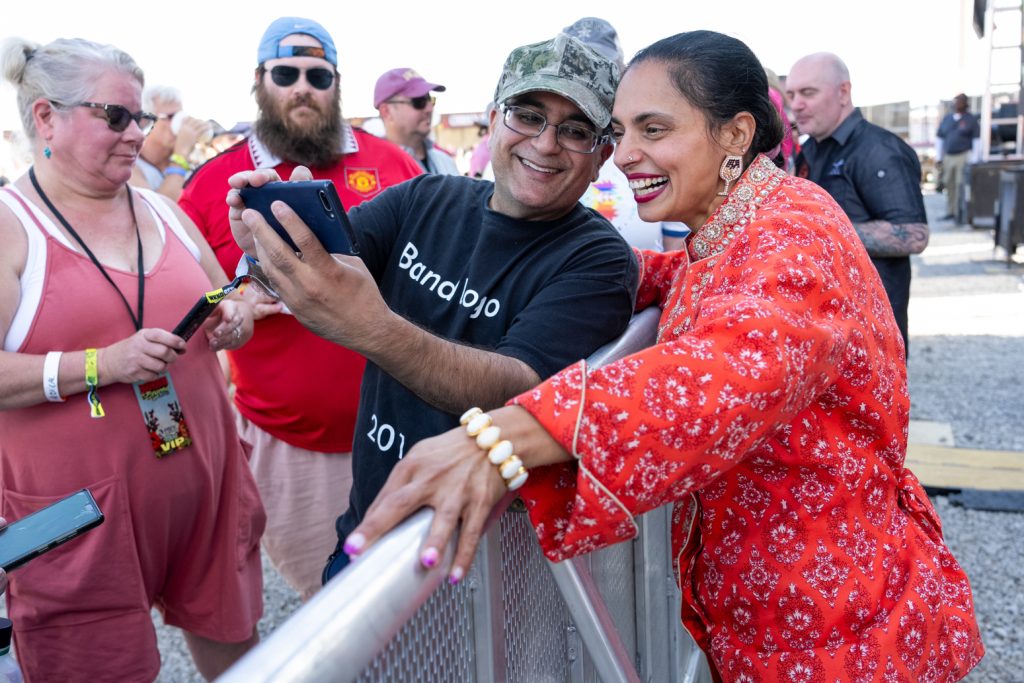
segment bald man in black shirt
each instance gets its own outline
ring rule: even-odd
[[[908,343],[908,309],[911,275],[910,254],[920,253],[927,246],[929,231],[920,187],[921,167],[915,152],[896,135],[864,120],[859,110],[852,105],[850,76],[845,64],[832,53],[817,53],[802,58],[792,67],[786,81],[786,90],[800,133],[809,135],[796,162],[796,173],[813,181],[828,191],[848,215],[881,277],[906,347]]]

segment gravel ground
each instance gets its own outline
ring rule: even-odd
[[[942,196],[925,194],[932,230],[930,248],[914,260],[909,374],[913,419],[951,423],[956,445],[968,448],[1021,451],[1024,459],[1024,432],[1021,428],[1021,389],[1024,385],[1024,293],[1024,263],[1018,260],[1007,268],[1003,254],[993,254],[991,231],[975,230],[933,220],[945,211]],[[943,522],[947,542],[970,576],[987,655],[966,680],[970,683],[1006,683],[1024,680],[1024,571],[1020,540],[1024,535],[1024,513],[1002,513],[965,509],[938,495],[934,502]],[[201,683],[178,629],[164,626],[158,614],[154,611],[163,663],[159,683]],[[281,624],[299,607],[299,599],[264,558],[265,612],[258,629],[264,637]],[[980,318],[978,312],[986,302],[996,304],[995,320]],[[966,307],[955,302],[969,296]]]
[[[153,619],[157,629],[158,640],[162,661],[162,668],[157,683],[203,683],[204,679],[197,673],[180,630],[176,628],[165,626],[158,612],[153,610]],[[276,572],[265,554],[263,560],[264,594],[264,614],[258,625],[259,634],[264,638],[289,617],[301,604],[298,595]]]
[[[944,198],[938,195],[925,195],[932,231],[929,249],[914,259],[911,306],[909,378],[913,419],[950,422],[957,447],[1017,451],[1024,457],[1021,389],[1024,385],[1024,268],[1019,255],[1008,268],[1004,252],[993,253],[991,230],[976,230],[934,220],[944,213]],[[976,610],[987,654],[966,680],[972,683],[1006,683],[1024,680],[1024,571],[1020,539],[1024,536],[1024,513],[990,512],[961,508],[942,496],[933,497],[950,548],[968,573],[974,594]],[[925,310],[944,311],[947,321],[918,320],[925,329],[945,328],[946,334],[915,335],[915,303]],[[992,301],[1004,320],[987,320],[976,314]],[[938,308],[931,307],[931,298],[940,299]],[[957,306],[960,297],[968,300],[967,306]]]

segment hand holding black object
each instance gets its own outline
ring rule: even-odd
[[[235,278],[231,283],[220,289],[207,293],[202,296],[173,330],[172,333],[187,341],[211,314],[223,298],[251,280],[247,274]]]

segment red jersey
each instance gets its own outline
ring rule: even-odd
[[[687,240],[687,250],[665,253],[645,252],[637,307],[662,306],[658,345],[599,369],[577,364],[516,398],[578,461],[536,470],[521,491],[547,557],[556,561],[634,536],[636,514],[674,503],[673,552],[683,603],[682,620],[725,681],[935,681],[959,681],[984,654],[967,577],[943,541],[939,519],[915,476],[904,466],[910,405],[901,337],[877,273],[846,215],[819,186],[785,174],[762,155],[753,163],[723,205]]]
[[[253,338],[244,347],[229,353],[237,408],[247,419],[273,436],[294,446],[321,452],[350,452],[365,359],[356,353],[325,340],[306,330],[291,314],[277,314],[257,321]],[[184,189],[178,203],[202,231],[226,273],[234,273],[242,253],[232,237],[225,202],[229,177],[237,172],[272,167],[284,179],[288,179],[297,164],[276,158],[252,135],[199,168]],[[332,179],[346,210],[373,197],[388,187],[420,174],[422,170],[411,157],[395,145],[356,128],[345,126],[340,157],[332,167],[310,169],[316,179]]]

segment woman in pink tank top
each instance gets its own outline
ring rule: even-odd
[[[242,298],[224,298],[200,332],[186,340],[170,332],[199,298],[227,281],[211,250],[185,214],[152,192],[130,190],[128,184],[141,144],[155,117],[140,110],[143,74],[132,59],[118,49],[74,38],[40,46],[15,39],[4,54],[3,72],[14,85],[35,161],[29,172],[0,194],[0,333],[6,342],[0,356],[0,514],[12,521],[76,490],[90,488],[106,518],[101,526],[15,570],[10,578],[9,613],[16,626],[18,658],[29,681],[84,680],[152,681],[161,666],[149,609],[159,607],[166,622],[182,628],[201,674],[213,679],[256,642],[255,625],[263,610],[259,542],[265,518],[234,422],[215,351],[239,347],[252,335],[252,310]]]

